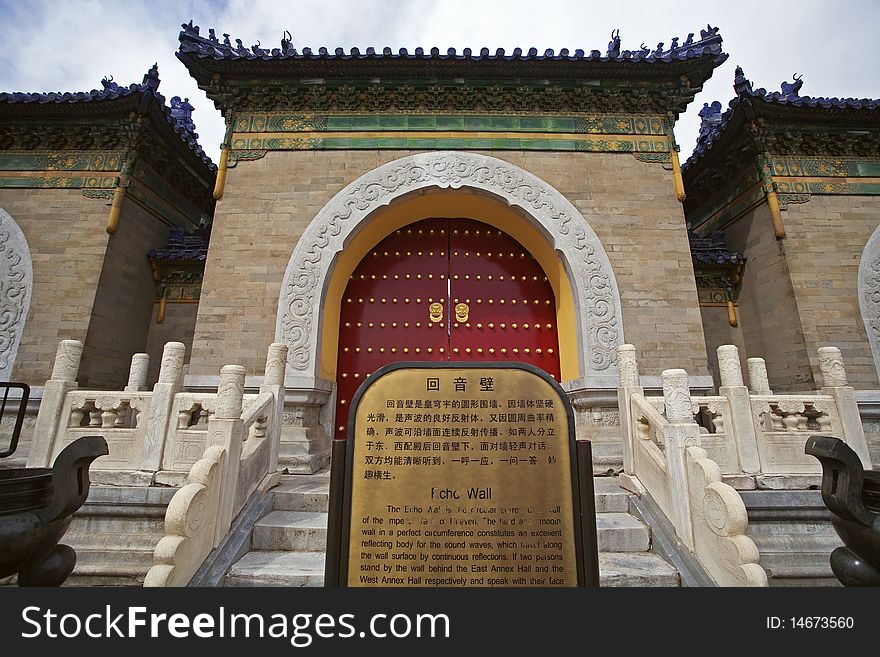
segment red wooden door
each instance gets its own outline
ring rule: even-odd
[[[539,366],[558,380],[560,375],[556,323],[555,297],[543,270],[528,251],[506,233],[480,222],[466,219],[452,220],[450,239],[450,288],[451,304],[450,359],[455,360],[478,361],[519,361]]]
[[[343,295],[340,322],[337,376],[336,438],[345,438],[349,403],[365,378],[383,365],[401,361],[516,361],[534,364],[560,380],[554,293],[541,267],[521,245],[501,230],[470,219],[426,219],[396,231],[376,246],[355,269]]]

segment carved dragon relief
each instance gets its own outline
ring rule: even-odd
[[[864,249],[859,267],[858,292],[860,308],[878,377],[880,379],[880,226],[873,231]]]
[[[11,374],[29,308],[33,279],[30,253],[26,239],[20,228],[10,215],[0,208],[0,380],[8,380]]]
[[[406,194],[429,187],[452,188],[467,187],[487,192],[528,213],[529,217],[554,239],[554,247],[563,259],[577,284],[573,285],[580,331],[586,344],[587,361],[581,363],[582,375],[603,374],[616,377],[616,349],[623,341],[619,292],[611,265],[597,236],[586,220],[570,202],[548,184],[523,169],[493,157],[461,152],[439,151],[396,160],[363,175],[335,196],[318,214],[309,226],[291,256],[281,288],[276,326],[276,339],[289,345],[288,365],[296,374],[311,376],[316,372],[318,345],[317,325],[325,287],[335,257],[349,236],[377,209]]]

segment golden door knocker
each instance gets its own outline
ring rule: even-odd
[[[429,318],[431,322],[436,323],[442,321],[443,317],[443,304],[436,302],[430,304],[429,309]]]
[[[469,317],[469,306],[465,303],[458,303],[455,307],[455,318],[457,322],[462,323],[467,322]]]

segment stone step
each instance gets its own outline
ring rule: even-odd
[[[125,514],[127,515],[98,515],[94,516],[84,515],[74,515],[68,533],[85,536],[109,534],[143,535],[154,534],[164,534],[164,517],[147,517]]]
[[[258,521],[254,528],[252,550],[231,567],[224,579],[225,586],[322,586],[328,518],[329,476],[323,475],[285,475],[274,491],[274,510]],[[678,572],[655,554],[647,553],[651,543],[650,529],[642,522],[628,514],[628,493],[620,488],[615,477],[594,477],[594,485],[597,515],[598,544],[600,552],[600,574],[603,586],[679,586]]]
[[[650,548],[650,530],[643,522],[626,513],[599,513],[597,517],[597,540],[599,552],[647,552]]]
[[[619,486],[617,477],[594,477],[594,487],[596,510],[597,513],[626,513],[629,507],[628,499],[629,493]]]
[[[299,477],[292,481],[284,481],[272,491],[274,496],[273,509],[278,510],[327,512],[329,505],[329,480],[325,478]]]
[[[271,512],[257,522],[254,528],[253,545],[253,550],[277,550],[310,551],[324,550],[326,545],[328,513],[306,511],[302,512],[283,510],[277,510]]]
[[[605,587],[677,587],[681,585],[678,571],[656,554],[648,552],[608,552],[599,554],[600,586]]]
[[[164,534],[164,517],[167,505],[176,492],[174,488],[91,485],[87,502],[73,515],[70,528],[60,541],[77,551],[77,565],[64,586],[141,586],[146,573],[152,563],[153,550]]]
[[[258,551],[248,553],[232,566],[225,576],[223,585],[233,587],[266,586],[309,587],[319,587],[323,585],[325,556],[324,552]]]
[[[249,553],[233,566],[225,577],[224,586],[266,586],[319,587],[323,585],[324,571],[324,552],[257,551]],[[651,553],[606,553],[599,556],[600,582],[601,587],[680,587],[679,573],[660,557]]]
[[[148,570],[152,566],[153,556],[153,550],[119,550],[109,551],[78,548],[77,553],[77,562],[73,572],[64,585],[69,586],[141,586]]]
[[[91,505],[110,504],[116,506],[157,506],[166,507],[178,489],[173,488],[159,487],[132,487],[91,485],[88,498],[83,508],[87,508]]]

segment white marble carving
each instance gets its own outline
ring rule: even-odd
[[[728,387],[743,386],[743,380],[738,350],[735,345],[722,345],[717,348],[717,355],[721,380],[721,386]]]
[[[29,248],[24,234],[10,215],[0,208],[0,380],[9,380],[27,317],[33,284],[32,266]]]
[[[760,556],[757,546],[747,534],[748,518],[745,506],[738,492],[721,481],[721,471],[717,463],[709,459],[706,451],[698,447],[688,447],[687,452],[688,484],[691,502],[690,515],[692,521],[694,544],[693,551],[709,576],[720,586],[751,587],[768,587],[766,572],[759,564]]]
[[[145,390],[146,386],[149,363],[149,355],[145,353],[137,353],[132,356],[130,368],[129,377],[125,390],[133,392]]]
[[[58,346],[52,372],[50,378],[51,380],[69,382],[75,382],[78,374],[83,348],[82,342],[75,340],[62,340]]]
[[[284,385],[284,380],[288,349],[286,344],[276,342],[269,346],[264,377],[264,385]]]
[[[638,369],[635,346],[630,344],[623,344],[618,347],[618,356],[619,378],[621,387],[627,387],[636,388],[640,386],[640,377]]]
[[[817,348],[818,359],[824,387],[844,387],[848,386],[847,378],[842,356],[839,348],[831,346]]]
[[[585,345],[578,353],[581,376],[617,376],[617,346],[624,341],[619,293],[610,263],[599,239],[587,221],[565,197],[547,183],[521,168],[496,158],[473,153],[440,151],[411,156],[391,162],[363,175],[340,192],[318,213],[299,241],[290,259],[281,287],[276,325],[276,340],[289,346],[288,375],[317,377],[321,315],[326,289],[334,263],[345,245],[373,214],[396,199],[431,188],[450,189],[464,188],[486,194],[522,211],[526,217],[550,242],[561,258],[570,277],[575,304],[579,344]]]
[[[163,383],[175,384],[182,381],[182,371],[186,348],[184,344],[180,342],[169,342],[165,344],[161,361],[158,382]]]
[[[747,358],[747,364],[750,392],[757,394],[771,394],[769,383],[768,375],[765,362],[763,358]]]
[[[868,339],[871,349],[878,378],[880,378],[880,226],[878,226],[871,235],[864,249],[860,263],[858,281],[858,293],[861,313]]]
[[[662,372],[663,390],[663,397],[667,420],[672,424],[693,423],[692,403],[689,392],[687,371],[680,369],[670,369]]]
[[[220,418],[236,419],[241,416],[246,369],[242,366],[236,365],[227,365],[221,368],[220,379],[215,404],[216,408],[215,417]]]
[[[145,578],[144,587],[185,586],[213,548],[221,494],[221,484],[227,458],[226,450],[219,446],[211,446],[204,453],[204,457],[194,464],[190,471],[187,484],[177,491],[167,507],[165,518],[165,534],[154,549],[153,564]]]

